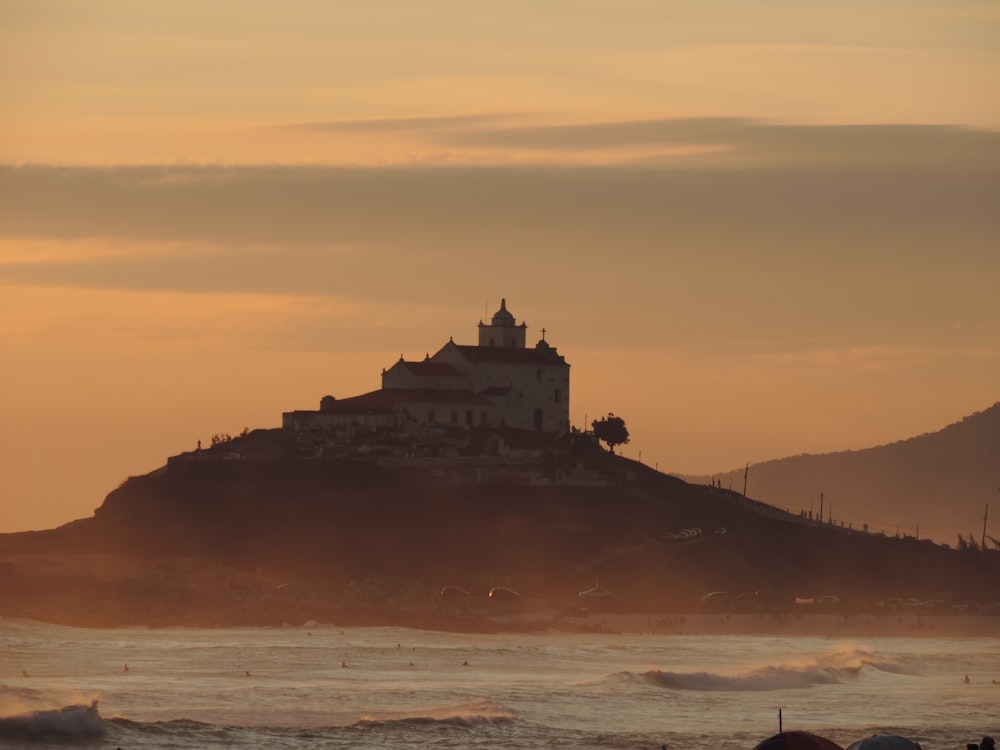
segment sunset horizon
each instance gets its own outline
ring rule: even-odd
[[[368,393],[399,355],[418,360],[450,340],[473,344],[474,327],[505,298],[534,343],[545,334],[572,367],[570,422],[579,429],[611,411],[625,418],[632,437],[623,454],[667,473],[704,476],[784,456],[863,449],[938,430],[999,401],[1000,315],[995,285],[1000,276],[1000,98],[1000,9],[978,1],[823,5],[715,3],[523,3],[487,8],[456,3],[337,6],[315,2],[125,3],[4,0],[0,10],[0,343],[4,352],[0,410],[0,532],[50,528],[89,515],[117,485],[220,433],[279,426],[283,411],[317,408],[321,397]]]

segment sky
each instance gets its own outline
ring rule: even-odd
[[[707,474],[784,456],[866,448],[939,429],[1000,400],[1000,4],[985,0],[698,0],[512,0],[506,3],[289,0],[0,0],[0,532],[47,528],[90,515],[111,489],[220,433],[280,425],[282,411],[317,408],[322,395],[351,396],[379,388],[382,367],[433,353],[449,340],[475,344],[477,323],[497,310],[502,296],[534,343],[542,332],[571,365],[571,422],[579,428],[610,412],[624,417],[632,437],[623,454],[670,473]],[[996,497],[990,486],[972,508]]]

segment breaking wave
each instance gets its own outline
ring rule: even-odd
[[[354,726],[365,726],[396,723],[412,725],[417,724],[431,724],[467,726],[505,722],[520,719],[519,715],[513,710],[489,700],[483,700],[470,703],[412,711],[398,712],[384,712],[377,714],[368,714],[358,721]]]
[[[766,665],[735,674],[723,674],[707,672],[676,672],[653,670],[643,673],[640,677],[653,684],[677,690],[706,691],[762,691],[811,688],[818,685],[837,684],[856,679],[863,674],[887,673],[892,674],[914,674],[893,661],[878,660],[873,652],[862,647],[848,646],[816,657],[794,660],[775,665]]]
[[[656,669],[643,674],[652,683],[675,689],[701,691],[760,691],[808,688],[818,684],[835,684],[842,681],[834,671],[817,668],[798,668],[766,667],[735,675],[726,675],[703,672],[686,673],[664,672]]]
[[[89,704],[75,704],[56,709],[39,710],[24,714],[0,718],[0,738],[25,738],[57,735],[68,737],[99,736],[106,734],[108,727],[98,711],[98,701],[95,700]]]

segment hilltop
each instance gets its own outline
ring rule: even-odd
[[[612,611],[661,613],[699,610],[701,595],[717,589],[747,596],[730,604],[776,614],[790,612],[796,597],[836,596],[845,611],[868,611],[893,597],[936,601],[939,612],[966,600],[1000,600],[1000,552],[975,553],[908,538],[897,539],[812,523],[726,490],[689,484],[603,450],[588,436],[571,434],[533,458],[507,459],[478,456],[415,459],[373,456],[369,449],[346,457],[305,458],[287,430],[257,430],[171,462],[148,475],[131,478],[109,494],[94,516],[48,531],[0,535],[0,615],[79,624],[274,624],[309,621],[463,628],[497,627],[494,616],[542,605],[557,616],[576,614],[584,606]],[[596,581],[616,594],[604,602],[584,602],[576,595]],[[521,598],[501,603],[485,594],[498,584],[520,593]],[[468,595],[442,598],[445,586],[464,590]]]
[[[1000,402],[935,432],[872,448],[817,455],[803,454],[749,466],[748,495],[794,511],[811,509],[818,517],[821,492],[824,496],[824,519],[829,517],[831,505],[834,523],[850,523],[857,529],[867,522],[870,528],[894,535],[897,525],[902,534],[925,537],[955,545],[959,534],[981,541],[984,506],[991,503],[994,515],[1000,515],[997,490],[1000,483]],[[743,487],[744,467],[714,475],[726,487]],[[694,483],[710,483],[710,476],[684,477]]]

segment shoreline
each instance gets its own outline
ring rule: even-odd
[[[16,620],[87,629],[148,628],[188,628],[197,629],[309,627],[367,628],[390,627],[465,634],[584,633],[613,636],[620,635],[694,637],[717,636],[808,637],[836,639],[855,638],[1000,638],[1000,617],[985,615],[861,615],[847,616],[825,613],[794,614],[784,618],[749,613],[727,614],[694,613],[690,614],[626,613],[614,612],[559,616],[550,611],[538,609],[506,614],[482,614],[456,618],[409,611],[383,612],[378,616],[309,617],[281,619],[261,618],[202,618],[180,615],[166,619],[153,617],[146,621],[134,620],[111,622],[110,618],[65,616],[53,618],[32,617],[27,613],[0,613],[0,620]]]
[[[659,636],[665,635],[692,636],[713,635],[819,637],[838,638],[913,637],[1000,638],[1000,617],[984,615],[843,615],[820,613],[794,614],[780,620],[767,615],[741,613],[728,615],[699,613],[668,616],[637,613],[595,613],[587,616],[563,618],[574,631],[592,630],[599,632]]]
[[[666,601],[614,599],[583,602],[578,596],[532,597],[496,600],[485,595],[443,596],[418,582],[390,579],[341,584],[297,580],[265,571],[248,571],[204,559],[176,557],[137,561],[110,554],[0,551],[0,617],[87,628],[148,627],[228,628],[297,626],[314,623],[346,627],[403,627],[433,631],[470,633],[545,632],[669,635],[751,635],[847,638],[888,637],[1000,637],[1000,608],[992,606],[970,611],[937,608],[884,611],[873,604],[863,609],[857,601],[847,605],[851,612],[792,605],[777,613],[754,611],[707,611],[696,601]]]

